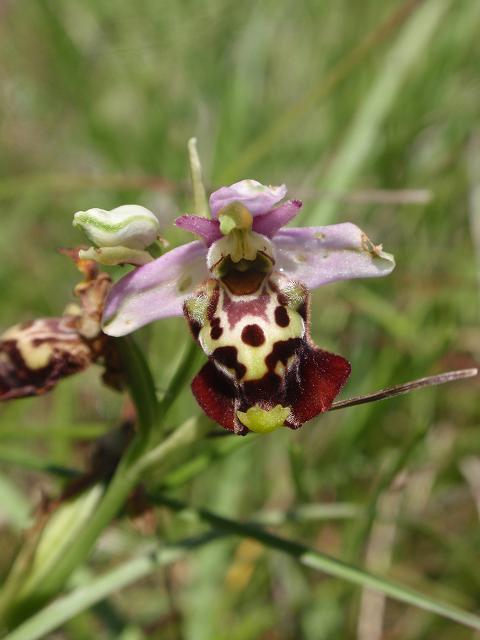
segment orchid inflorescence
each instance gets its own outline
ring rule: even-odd
[[[321,349],[313,343],[310,333],[310,291],[332,281],[389,275],[395,266],[395,260],[353,223],[343,223],[318,227],[284,228],[301,210],[301,200],[285,200],[287,186],[266,186],[250,178],[212,192],[208,207],[201,200],[204,193],[195,141],[189,141],[191,168],[197,207],[204,215],[182,215],[175,220],[176,225],[200,239],[170,250],[155,260],[147,259],[113,286],[106,300],[103,322],[103,331],[111,336],[123,336],[148,323],[171,316],[185,315],[193,336],[209,359],[192,381],[192,390],[200,406],[210,418],[232,432],[243,435],[251,431],[265,433],[284,426],[294,429],[332,407],[335,398],[349,377],[351,365],[344,358]],[[148,255],[147,247],[159,232],[151,213],[135,205],[127,205],[108,212],[96,209],[75,214],[75,221],[99,247],[97,255],[120,243]],[[129,249],[117,261],[140,264],[130,258]],[[405,387],[395,387],[390,395],[403,392]],[[435,384],[448,380],[436,377]]]
[[[197,215],[182,215],[175,220],[176,226],[197,236],[197,240],[172,249],[155,258],[165,246],[156,214],[139,205],[122,205],[110,211],[91,209],[74,214],[74,225],[83,230],[94,246],[76,251],[76,261],[90,274],[76,291],[97,292],[96,305],[85,305],[88,296],[82,295],[83,308],[59,318],[43,319],[29,325],[21,325],[6,333],[0,343],[4,363],[0,369],[0,400],[41,393],[51,388],[62,377],[81,370],[94,361],[106,362],[108,378],[115,340],[151,322],[173,316],[185,316],[193,336],[208,359],[191,383],[193,394],[208,417],[233,433],[244,435],[250,431],[266,433],[283,426],[294,429],[323,412],[404,393],[420,387],[475,375],[475,369],[450,372],[387,389],[367,396],[334,402],[350,374],[350,363],[341,356],[322,350],[313,343],[310,333],[310,291],[331,282],[363,277],[370,278],[389,275],[395,266],[394,257],[372,242],[362,230],[350,222],[316,227],[285,227],[303,207],[300,200],[285,200],[287,186],[266,186],[251,178],[215,190],[206,204],[194,139],[189,146]],[[130,264],[135,268],[112,286],[108,274],[98,274],[94,261],[107,265]],[[81,328],[93,310],[97,321],[90,328],[90,337]]]

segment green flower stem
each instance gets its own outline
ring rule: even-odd
[[[158,420],[158,404],[156,399],[154,379],[142,352],[138,347],[132,337],[121,338],[116,341],[119,351],[125,373],[130,394],[136,409],[139,425],[139,431],[147,438],[153,426],[155,426]]]
[[[182,389],[190,380],[198,364],[201,353],[197,345],[192,339],[188,344],[183,355],[180,363],[170,382],[163,398],[160,402],[158,410],[160,415],[163,417],[165,416],[175,400],[179,389]]]
[[[190,520],[195,520],[209,525],[228,534],[251,538],[271,549],[277,550],[287,554],[294,558],[302,565],[348,582],[380,592],[402,603],[414,606],[480,631],[480,617],[456,607],[426,595],[413,589],[369,573],[296,542],[274,535],[253,524],[244,523],[228,519],[203,509],[195,509],[179,501],[161,495],[150,497],[157,504],[166,506],[178,512],[185,512]]]
[[[149,435],[157,420],[158,409],[153,378],[143,354],[131,337],[121,339],[117,342],[131,397],[137,411],[139,431],[124,455],[118,466],[114,476],[107,488],[101,501],[88,523],[46,579],[41,587],[47,598],[58,591],[75,568],[87,558],[98,537],[120,510],[132,490],[139,481],[139,474],[133,466],[135,461],[140,458],[147,445]]]

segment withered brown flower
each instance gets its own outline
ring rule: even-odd
[[[18,324],[10,328],[0,336],[0,401],[44,394],[56,386],[61,379],[84,370],[93,363],[101,363],[105,369],[103,377],[105,383],[117,389],[122,387],[119,357],[112,338],[101,332],[101,321],[105,298],[111,286],[111,279],[107,273],[99,271],[96,263],[90,260],[81,260],[78,255],[78,250],[60,250],[73,260],[84,278],[73,290],[78,302],[68,305],[62,316],[42,318]]]

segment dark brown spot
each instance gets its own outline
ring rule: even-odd
[[[233,369],[238,380],[239,380],[246,374],[246,367],[238,361],[237,352],[237,348],[231,346],[217,347],[212,354],[212,358],[218,363],[223,365],[229,369]]]
[[[45,344],[50,345],[54,345],[59,342],[62,338],[61,335],[57,337],[52,335],[50,336],[46,336],[39,338],[32,338],[31,343],[32,347],[36,348],[41,346]]]
[[[221,336],[223,334],[223,330],[220,326],[220,319],[218,318],[214,318],[211,323],[210,335],[211,339],[216,340],[218,340]]]
[[[274,313],[275,319],[276,324],[281,327],[286,327],[290,324],[290,319],[287,310],[284,306],[277,306]]]
[[[242,331],[241,336],[242,342],[251,346],[256,347],[261,346],[265,341],[265,336],[263,331],[259,325],[255,324],[251,324],[245,326]]]
[[[304,302],[302,302],[299,306],[297,310],[297,311],[304,321],[307,321],[307,304]]]
[[[192,334],[195,340],[197,340],[201,329],[201,324],[195,320],[189,317],[188,320],[189,326]]]
[[[285,293],[281,292],[279,294],[278,292],[277,299],[279,304],[285,306],[287,306],[289,301],[288,298]]]
[[[270,288],[273,293],[278,294],[279,292],[279,288],[277,284],[274,279],[270,278],[268,280],[268,284]]]
[[[220,327],[213,327],[210,332],[210,336],[212,340],[217,340],[221,337],[223,333],[223,329]]]
[[[278,341],[274,344],[271,352],[266,356],[265,361],[267,367],[269,371],[274,371],[274,370],[278,362],[281,362],[286,367],[289,358],[299,351],[305,342],[300,338],[291,338],[287,340]]]
[[[211,321],[217,309],[219,298],[220,293],[218,284],[217,284],[211,295],[211,297],[208,305],[207,314],[207,320]]]

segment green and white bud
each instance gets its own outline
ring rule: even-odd
[[[129,249],[142,250],[156,241],[160,232],[160,225],[156,216],[150,210],[138,205],[123,205],[109,211],[97,208],[93,208],[86,211],[79,211],[74,214],[73,225],[82,229],[96,247],[125,247]]]

